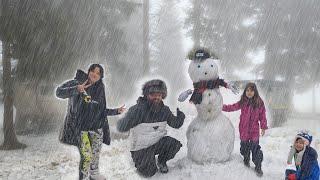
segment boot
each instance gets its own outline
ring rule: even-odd
[[[90,178],[88,179],[93,180],[106,180],[106,178],[102,175],[99,173],[99,169],[96,168],[96,169],[91,170],[90,173]]]
[[[89,173],[84,171],[79,170],[79,180],[88,180],[89,178]]]
[[[250,167],[250,159],[248,158],[244,158],[243,163],[244,161],[244,165],[247,167]]]
[[[90,180],[106,180],[106,178],[102,175],[98,174],[96,175],[92,175],[90,176]]]
[[[167,173],[168,171],[168,165],[167,167],[166,162],[162,163],[158,162],[157,164],[159,169],[161,173]]]
[[[261,168],[261,165],[259,165],[255,167],[255,171],[258,177],[262,177],[263,176],[263,172]]]

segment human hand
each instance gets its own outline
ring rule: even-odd
[[[125,104],[123,105],[119,108],[117,109],[119,114],[123,114],[121,113],[125,112],[126,108],[125,109]]]
[[[84,90],[92,85],[90,82],[87,86],[86,83],[89,81],[87,80],[82,84],[78,85],[77,88],[78,92],[82,93],[86,91]]]

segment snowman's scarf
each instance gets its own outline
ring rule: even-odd
[[[212,89],[219,88],[219,86],[223,86],[227,88],[227,84],[223,79],[219,79],[219,78],[215,80],[202,81],[194,83],[193,82],[194,89],[193,93],[189,101],[195,104],[200,104],[202,101],[202,95],[204,91],[208,89]]]

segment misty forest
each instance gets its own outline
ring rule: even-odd
[[[284,179],[289,151],[295,137],[299,131],[306,131],[313,136],[311,147],[320,152],[320,74],[320,3],[316,0],[167,0],[52,0],[0,0],[0,168],[0,179],[78,179],[79,148],[61,143],[59,139],[70,102],[57,97],[56,90],[64,82],[74,79],[78,68],[87,73],[89,66],[96,63],[102,65],[104,69],[105,96],[108,109],[125,105],[126,111],[120,116],[108,117],[111,141],[109,146],[103,144],[100,154],[100,173],[108,179],[144,179],[137,171],[131,158],[129,133],[117,131],[117,123],[142,94],[142,87],[145,82],[154,79],[162,79],[166,84],[168,89],[164,104],[169,106],[175,116],[177,107],[185,114],[184,123],[180,129],[167,128],[169,135],[177,139],[182,143],[182,147],[173,159],[167,162],[169,173],[157,173],[150,179],[258,179],[254,171],[245,167],[240,153],[239,122],[240,111],[229,113],[223,112],[235,128],[234,149],[228,161],[220,163],[197,163],[190,160],[186,134],[188,127],[194,119],[199,117],[198,107],[191,103],[178,101],[179,94],[194,85],[188,68],[192,60],[187,56],[191,50],[203,47],[211,51],[219,68],[218,75],[228,83],[235,85],[239,90],[239,94],[234,94],[226,88],[220,87],[224,105],[238,102],[248,82],[254,82],[265,105],[268,128],[258,142],[264,154],[262,163],[263,175],[260,179]]]

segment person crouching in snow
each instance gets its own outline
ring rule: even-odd
[[[262,137],[265,133],[265,130],[268,129],[267,124],[266,115],[266,111],[263,100],[260,97],[255,83],[248,83],[245,88],[240,100],[236,103],[232,105],[223,105],[222,110],[228,112],[236,111],[241,109],[240,121],[239,125],[240,139],[241,140],[240,145],[240,152],[244,158],[244,162],[245,166],[250,167],[250,150],[252,153],[252,160],[255,165],[255,170],[258,176],[262,176],[263,172],[261,166],[263,159],[263,153],[259,144],[259,131],[261,127],[261,133]],[[260,127],[258,126],[260,122]]]
[[[122,132],[126,132],[130,130],[131,145],[131,149],[130,149],[133,161],[139,173],[146,177],[151,177],[158,171],[157,164],[161,173],[168,173],[168,168],[166,162],[171,159],[172,159],[182,146],[180,142],[174,138],[167,136],[166,124],[174,128],[179,128],[183,125],[185,117],[184,113],[177,108],[177,116],[173,115],[168,106],[164,105],[163,100],[167,95],[167,90],[165,82],[157,79],[149,81],[144,84],[142,89],[143,93],[143,97],[139,97],[136,105],[130,107],[128,111],[123,118],[118,121],[117,126],[118,131]],[[156,162],[155,155],[159,155],[157,163]]]
[[[289,169],[286,170],[286,179],[289,180],[319,180],[319,167],[317,159],[318,156],[316,150],[315,150],[311,147],[310,146],[312,140],[312,136],[305,132],[301,132],[296,135],[293,146],[291,148],[289,153],[287,162],[289,166],[292,162],[292,159],[294,159],[295,167],[296,167],[296,171]]]
[[[62,143],[78,146],[81,159],[80,158],[79,170],[79,179],[93,179],[100,180],[105,179],[104,176],[100,175],[98,167],[99,163],[99,156],[102,144],[103,143],[110,144],[110,136],[109,127],[107,119],[107,115],[115,115],[120,114],[125,110],[123,106],[116,109],[106,109],[105,87],[102,80],[104,71],[101,65],[97,64],[92,64],[89,69],[87,74],[81,70],[77,70],[76,76],[74,80],[70,80],[59,86],[56,91],[56,96],[63,99],[68,98],[68,109],[63,128],[59,138]]]

